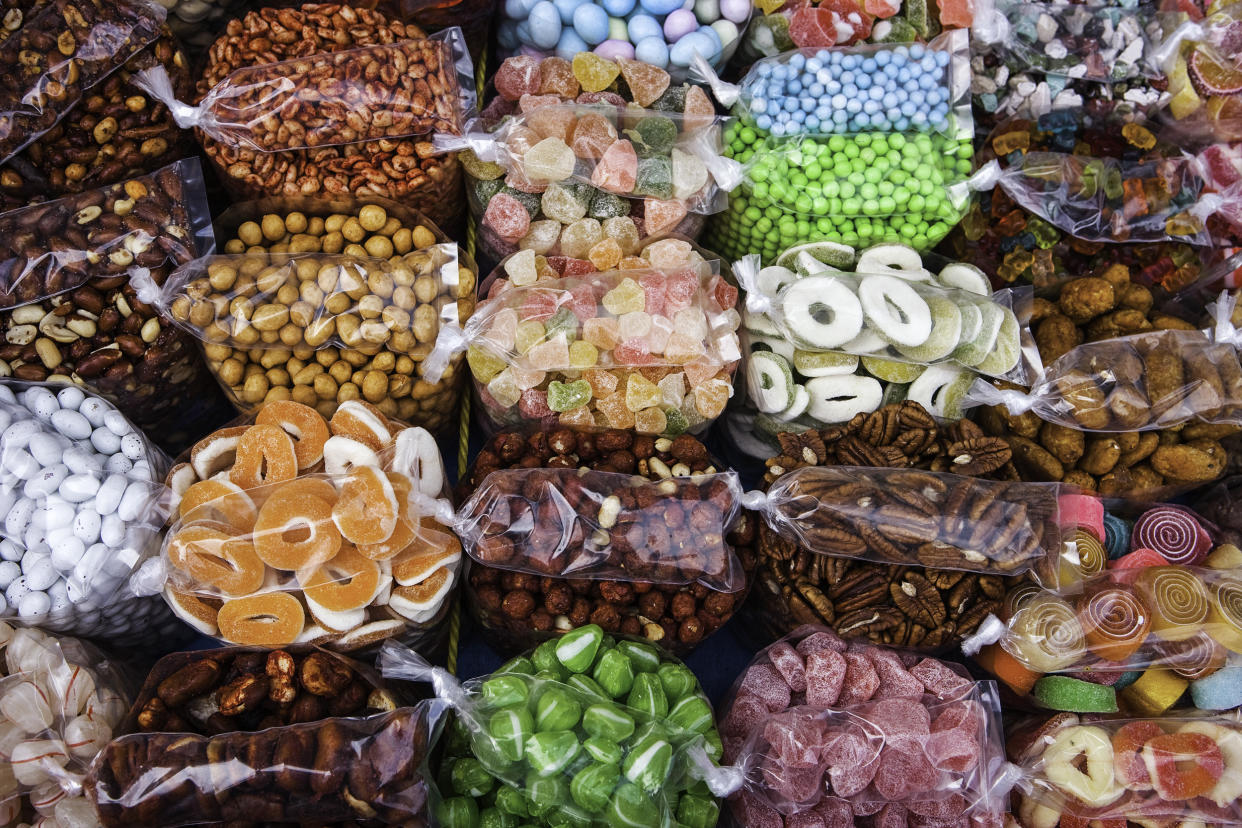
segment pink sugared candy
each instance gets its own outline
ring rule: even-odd
[[[864,5],[864,10],[868,13],[879,19],[887,19],[897,14],[901,8],[901,0],[865,0]]]
[[[907,671],[897,655],[891,651],[879,647],[870,649],[867,653],[880,679],[880,685],[876,695],[880,698],[920,699],[924,692],[924,685]]]
[[[805,691],[808,704],[815,707],[830,708],[836,705],[841,695],[842,688],[848,671],[846,657],[834,650],[825,648],[821,650],[814,651],[807,655],[805,663]]]
[[[841,694],[838,700],[839,706],[847,706],[860,703],[873,697],[880,685],[880,680],[869,658],[861,653],[847,652],[844,657],[846,661],[846,671]]]
[[[902,804],[895,802],[885,804],[873,821],[874,828],[905,828],[907,821],[907,809]]]
[[[807,688],[805,664],[801,655],[786,641],[779,641],[768,648],[767,654],[773,666],[782,676],[793,692],[804,692]]]
[[[828,630],[813,633],[804,638],[794,648],[805,657],[814,652],[826,649],[841,653],[846,651],[847,645],[835,632]]]
[[[939,15],[941,24],[947,28],[968,28],[972,26],[974,15],[974,5],[973,0],[939,0]]]
[[[640,366],[649,365],[653,360],[647,343],[641,339],[622,340],[612,351],[615,364],[622,366]]]
[[[820,755],[826,735],[826,726],[823,719],[813,710],[804,707],[790,709],[772,716],[763,729],[763,738],[769,744],[768,754],[778,759],[782,765],[793,768],[817,767],[820,762]]]
[[[638,283],[643,290],[645,297],[645,310],[649,313],[654,315],[663,313],[665,304],[666,278],[662,273],[652,272],[642,274],[638,279]]]
[[[887,801],[900,801],[912,795],[934,789],[939,777],[938,773],[921,750],[904,747],[886,747],[881,752],[873,782],[876,792]]]
[[[917,701],[904,698],[885,698],[874,701],[859,710],[859,714],[882,732],[887,742],[903,740],[910,741],[918,741],[926,737],[930,730],[930,713],[924,705]]]
[[[778,672],[770,664],[757,664],[750,667],[745,674],[739,688],[739,693],[745,693],[759,698],[767,707],[770,712],[781,712],[790,706],[790,689]]]
[[[553,415],[553,411],[548,405],[546,393],[535,388],[529,388],[523,391],[519,404],[519,409],[524,418],[531,419],[539,419]]]
[[[569,297],[568,305],[578,319],[582,321],[595,318],[598,313],[598,300],[593,289],[590,285],[577,285],[568,289]]]
[[[813,804],[821,790],[823,772],[819,767],[801,768],[788,767],[768,756],[762,767],[763,782],[768,791],[773,797],[800,804]]]
[[[541,73],[538,60],[532,56],[522,55],[506,59],[497,70],[493,82],[498,94],[509,101],[518,101],[524,94],[538,94],[541,84]]]
[[[499,193],[491,198],[484,213],[483,224],[493,230],[505,241],[515,242],[523,237],[530,228],[530,216],[524,205],[513,196],[506,193]]]
[[[958,698],[971,690],[973,684],[969,679],[960,675],[943,662],[936,659],[926,658],[910,668],[910,673],[923,684],[927,692],[942,700]]]
[[[678,199],[662,200],[649,197],[644,199],[643,218],[647,235],[657,235],[672,231],[687,215],[686,205]]]
[[[622,139],[614,142],[609,146],[597,163],[591,177],[591,184],[599,189],[618,194],[627,194],[633,191],[636,181],[638,161],[634,148],[630,141]]]
[[[912,813],[929,818],[943,820],[955,820],[964,814],[967,806],[967,801],[960,793],[949,791],[937,791],[906,800],[905,805]]]
[[[739,292],[738,288],[727,283],[721,275],[715,273],[709,282],[708,289],[717,304],[720,311],[735,307],[739,297]]]
[[[813,811],[802,811],[796,814],[788,815],[785,819],[785,828],[828,828],[819,812]]]
[[[848,729],[831,734],[825,741],[823,757],[828,766],[829,779],[834,793],[843,798],[852,797],[866,789],[873,779],[879,763],[880,749],[856,724]]]
[[[976,739],[980,738],[982,732],[985,716],[982,706],[974,700],[963,700],[938,708],[929,731],[933,733],[950,730],[962,729]]]
[[[768,804],[750,791],[745,790],[735,799],[730,800],[732,810],[739,823],[750,828],[784,828],[784,824],[780,814]]]
[[[926,737],[925,751],[930,760],[938,767],[954,772],[963,773],[973,769],[980,761],[981,747],[977,739],[965,728],[955,728],[932,733]]]
[[[823,822],[824,828],[853,828],[854,823],[853,814],[850,803],[836,796],[826,796],[815,806],[814,811]]]
[[[762,727],[769,717],[771,712],[762,699],[755,695],[740,692],[733,702],[720,727],[721,735],[739,737],[747,737],[751,731]]]

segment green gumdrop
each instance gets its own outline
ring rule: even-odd
[[[654,718],[664,718],[668,713],[669,706],[668,699],[657,675],[653,673],[639,673],[635,678],[626,703],[629,708],[643,712]]]
[[[471,179],[469,186],[469,193],[470,201],[480,213],[484,211],[490,200],[504,189],[503,180],[483,180]]]
[[[525,746],[525,757],[527,762],[537,776],[544,777],[552,776],[559,773],[567,767],[579,753],[581,746],[574,732],[567,730],[536,732],[527,738]]]
[[[436,808],[436,815],[438,823],[445,828],[474,828],[478,825],[479,817],[477,805],[474,799],[466,796],[460,796],[443,799]]]
[[[675,703],[698,690],[698,683],[692,672],[682,664],[666,663],[659,667],[657,673],[663,688],[668,699]]]
[[[617,195],[600,190],[596,190],[592,196],[588,210],[589,217],[602,221],[608,218],[628,216],[631,210],[630,201]]]
[[[557,334],[564,334],[567,343],[572,343],[577,339],[579,324],[578,318],[569,307],[561,307],[549,318],[545,322],[546,340],[553,340]]]
[[[659,810],[653,798],[636,785],[623,783],[615,791],[605,814],[605,818],[608,828],[649,828],[660,824]]]
[[[507,186],[500,191],[517,199],[526,209],[532,220],[538,217],[541,205],[541,194],[523,192]]]
[[[687,696],[676,703],[670,711],[668,717],[669,723],[683,730],[699,733],[705,732],[712,727],[713,721],[712,709],[705,700],[697,696]]]
[[[635,673],[629,659],[622,653],[614,649],[606,652],[601,655],[592,674],[594,678],[611,697],[618,698],[628,693],[633,685]]]
[[[525,707],[512,707],[498,711],[491,716],[488,722],[488,733],[502,756],[509,761],[519,761],[523,759],[527,740],[534,729],[534,719]],[[476,739],[475,742],[487,741]],[[479,752],[476,745],[476,755]]]
[[[625,131],[631,138],[637,152],[640,156],[649,155],[668,155],[676,142],[678,130],[676,125],[672,119],[661,116],[651,116],[643,119],[637,123],[634,129]]]
[[[565,691],[554,686],[544,690],[536,704],[535,725],[538,730],[570,730],[578,724],[582,710],[581,705]]]
[[[888,33],[882,38],[880,42],[889,43],[908,43],[918,39],[918,32],[914,26],[903,18],[897,17],[888,19],[892,26]]]
[[[467,361],[476,380],[483,383],[489,382],[506,367],[505,361],[483,346],[471,344],[467,350]]]
[[[572,674],[566,681],[566,685],[576,690],[583,696],[590,700],[610,701],[609,697],[594,679],[584,674]]]
[[[474,798],[479,798],[490,792],[494,783],[494,778],[476,758],[466,757],[453,762],[451,773],[451,783],[454,792],[462,796],[468,796]]]
[[[942,360],[954,351],[959,343],[963,327],[961,311],[954,302],[944,296],[927,296],[926,300],[930,310],[933,322],[930,334],[924,342],[916,346],[896,346],[900,353],[910,359],[920,363],[929,364]]]
[[[570,187],[562,183],[551,183],[541,196],[541,208],[544,215],[563,224],[569,224],[585,217],[588,204],[587,200],[579,197]]]
[[[660,199],[667,199],[671,197],[673,185],[671,162],[667,158],[659,156],[640,158],[638,163],[635,186],[633,192],[634,196],[648,196]]]
[[[790,50],[795,47],[790,31],[790,19],[784,15],[773,15],[764,19],[769,20],[772,37],[776,51],[781,52]]]
[[[547,400],[549,408],[553,411],[558,412],[569,411],[587,404],[591,400],[593,393],[590,383],[584,379],[579,379],[568,383],[564,383],[554,380],[550,382],[547,391]],[[588,663],[583,669],[590,667]]]
[[[612,704],[596,704],[588,707],[583,714],[582,721],[584,730],[591,736],[608,740],[619,744],[633,734],[635,730],[635,723],[633,718]]]
[[[536,668],[531,660],[524,656],[517,656],[504,663],[495,673],[512,673],[517,674],[532,675],[536,672]]]
[[[687,794],[682,794],[676,810],[677,821],[687,828],[715,828],[719,817],[719,808],[715,800]]]
[[[594,821],[590,813],[568,803],[564,803],[555,810],[545,816],[546,821],[550,828],[592,828]]]
[[[672,762],[672,746],[668,741],[657,734],[652,734],[644,738],[636,741],[631,747],[622,765],[622,771],[626,778],[638,785],[653,795],[662,789],[668,777]]]
[[[620,778],[620,768],[614,764],[591,763],[577,773],[570,784],[570,792],[574,802],[591,813],[600,813],[606,808]]]
[[[687,84],[671,85],[650,105],[649,109],[680,114],[684,112],[687,93]]]
[[[487,679],[481,684],[480,694],[485,705],[489,707],[507,707],[525,702],[529,694],[529,681],[515,674],[504,674]]]
[[[593,664],[604,635],[602,628],[593,623],[570,631],[556,640],[554,651],[559,662],[573,673],[585,673]]]
[[[689,427],[689,423],[684,414],[679,409],[669,409],[665,411],[666,417],[666,422],[665,435],[671,437],[675,437],[684,433]]]
[[[529,806],[525,796],[516,788],[508,786],[503,786],[497,791],[496,800],[496,807],[503,812],[517,817],[524,818],[530,815]]]
[[[517,828],[519,824],[518,818],[514,815],[508,813],[501,810],[497,807],[493,806],[486,809],[480,812],[479,823],[479,828]]]
[[[454,717],[446,730],[445,749],[447,756],[463,755],[469,751],[471,733],[468,724],[461,717]]]
[[[705,751],[709,759],[718,762],[723,758],[723,745],[721,737],[717,730],[713,728],[704,735],[704,745]]]
[[[619,764],[623,756],[623,752],[620,746],[614,741],[600,737],[591,736],[583,742],[583,749],[591,758],[597,762],[605,764]]]
[[[655,673],[660,664],[660,656],[658,651],[653,645],[643,642],[624,640],[617,644],[617,648],[629,658],[636,672],[643,673]]]

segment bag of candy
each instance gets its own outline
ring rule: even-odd
[[[436,775],[439,787],[435,811],[439,826],[465,828],[511,817],[536,826],[589,826],[595,823],[653,826],[677,824],[705,828],[715,825],[720,810],[715,799],[736,790],[742,781],[736,769],[717,766],[722,750],[710,704],[691,670],[650,643],[610,636],[597,625],[589,625],[543,643],[527,655],[514,658],[491,675],[462,683],[447,671],[430,665],[414,652],[393,642],[385,643],[378,662],[385,678],[427,683],[454,712]]]
[[[98,640],[124,648],[145,646],[168,635],[175,638],[177,625],[160,601],[138,596],[125,585],[129,574],[158,550],[158,534],[167,513],[160,503],[161,481],[168,464],[167,457],[110,403],[73,385],[16,382],[6,379],[0,385],[0,511],[4,516],[0,534],[0,584],[4,590],[0,615],[14,622]]]
[[[732,375],[740,356],[736,289],[720,279],[706,282],[692,268],[667,272],[652,267],[541,281],[513,288],[484,303],[463,328],[445,327],[423,368],[429,377],[451,354],[465,351],[487,419],[496,427],[535,419],[549,424],[635,428],[642,434],[675,436],[704,429],[721,414],[732,392]]]
[[[436,700],[406,707],[373,670],[342,656],[309,646],[272,651],[232,647],[169,655],[156,662],[119,730],[125,734],[109,742],[93,763],[85,791],[98,812],[97,822],[107,826],[170,826],[239,821],[274,823],[346,822],[357,821],[418,826],[431,825],[429,755],[442,727],[444,706]]]
[[[1132,717],[1101,719],[1064,713],[1026,724],[1009,739],[1009,757],[1023,770],[1014,790],[1016,822],[1023,828],[1054,828],[1078,824],[1081,820],[1102,821],[1167,820],[1174,823],[1200,822],[1219,825],[1236,824],[1240,817],[1237,799],[1242,792],[1242,725],[1234,718],[1187,711],[1184,715],[1154,718]]]
[[[804,626],[761,651],[735,685],[721,721],[724,756],[745,774],[745,784],[728,802],[735,826],[799,826],[811,821],[847,826],[872,817],[881,825],[919,824],[933,820],[979,826],[996,825],[1006,810],[1008,792],[1017,774],[1004,761],[999,697],[993,682],[973,682],[961,666],[903,651],[844,641],[826,627]]]
[[[1162,13],[1158,16],[1164,39],[1154,48],[1153,59],[1168,77],[1169,102],[1161,117],[1175,133],[1189,140],[1208,143],[1217,141],[1230,143],[1242,138],[1242,113],[1237,92],[1242,88],[1242,76],[1237,65],[1233,30],[1242,18],[1242,3],[1228,3],[1213,7],[1210,14],[1196,18],[1179,9]]]
[[[168,474],[171,521],[160,558],[143,567],[132,583],[145,594],[161,593],[175,613],[198,631],[230,643],[272,647],[309,642],[344,651],[358,650],[395,634],[426,649],[436,646],[444,632],[462,549],[451,531],[435,526],[435,500],[445,494],[446,476],[438,448],[428,431],[388,419],[379,409],[357,399],[341,404],[329,421],[310,407],[291,401],[270,401],[251,419],[203,438]]]

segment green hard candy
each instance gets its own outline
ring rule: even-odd
[[[525,742],[525,758],[534,773],[541,777],[551,776],[559,773],[565,769],[579,753],[581,746],[573,731],[561,730],[533,733]]]
[[[651,104],[649,108],[656,111],[670,112],[679,114],[684,112],[687,92],[687,84],[671,85]]]
[[[436,809],[436,816],[439,824],[445,828],[475,828],[479,823],[479,814],[477,804],[473,798],[465,796],[458,796],[445,799],[441,801]]]
[[[459,759],[453,763],[451,774],[451,782],[454,792],[462,796],[468,796],[474,798],[479,798],[490,792],[494,783],[494,778],[477,758],[466,757]]]
[[[503,812],[520,818],[524,818],[530,815],[529,805],[526,798],[516,787],[502,786],[496,793],[496,807]]]
[[[704,735],[704,746],[707,756],[712,760],[718,762],[723,758],[723,744],[719,732],[713,728]]]
[[[518,656],[504,663],[495,673],[514,673],[519,674],[532,675],[536,672],[536,668],[531,660],[524,656]]]
[[[540,774],[537,770],[532,770],[525,779],[526,795],[531,807],[532,814],[545,814],[569,801],[570,795],[569,784],[561,775]]]
[[[552,380],[549,384],[547,392],[547,402],[550,409],[557,412],[566,412],[585,405],[592,399],[593,391],[589,381],[580,379],[568,383]]]
[[[480,812],[479,823],[479,828],[515,828],[519,825],[518,818],[514,815],[505,812],[494,806],[482,810],[484,811]]]
[[[614,698],[618,698],[628,693],[633,685],[635,676],[633,667],[629,659],[620,651],[613,649],[605,652],[600,656],[593,672],[593,677],[605,691]]]
[[[635,671],[641,673],[655,673],[660,665],[660,656],[658,651],[653,645],[642,642],[623,640],[617,644],[617,648],[628,657]]]
[[[561,663],[556,654],[557,639],[548,639],[539,645],[531,655],[531,660],[537,672],[546,673],[554,680],[562,682],[568,678],[568,672]]]
[[[550,828],[591,828],[594,822],[591,814],[568,803],[564,803],[544,817]]]
[[[600,190],[596,190],[592,197],[588,211],[590,217],[601,221],[608,218],[628,216],[631,210],[630,201],[617,195]]]
[[[536,219],[539,215],[541,208],[541,194],[536,194],[523,192],[507,186],[502,188],[501,192],[511,196],[519,201],[527,211],[532,220]]]
[[[567,686],[573,688],[589,700],[596,700],[607,701],[611,699],[598,684],[594,679],[582,674],[572,674],[566,682]]]
[[[638,163],[635,186],[633,192],[634,196],[648,196],[660,199],[669,199],[672,194],[672,169],[670,160],[659,155],[647,158],[641,158]]]
[[[653,718],[661,719],[668,715],[669,707],[667,696],[657,675],[653,673],[639,673],[635,678],[626,703],[629,708],[640,711]]]
[[[637,785],[625,783],[619,786],[613,795],[605,815],[608,828],[650,828],[659,824],[659,811],[654,799]]]
[[[483,682],[480,688],[480,693],[485,706],[492,707],[505,707],[526,702],[529,694],[528,681],[516,675],[505,675],[501,674]]]
[[[534,721],[529,711],[523,706],[502,709],[492,714],[488,723],[488,731],[502,756],[509,761],[519,761],[523,758],[527,740],[534,730]]]
[[[581,719],[582,707],[567,691],[552,686],[543,692],[536,705],[535,725],[538,730],[569,730],[575,727]]]
[[[688,828],[715,828],[719,817],[719,807],[713,799],[684,794],[680,798],[676,811],[677,821]]]
[[[668,409],[665,411],[666,417],[666,422],[665,435],[671,437],[675,437],[684,433],[689,427],[689,422],[683,413],[677,409]]]
[[[559,662],[572,673],[579,674],[585,673],[594,662],[604,637],[603,630],[598,625],[590,624],[576,629],[562,636],[556,643],[554,651]],[[590,391],[588,382],[588,400]],[[548,397],[551,401],[551,392]]]
[[[667,718],[670,724],[683,730],[699,733],[704,733],[713,726],[713,715],[710,705],[700,697],[692,695],[683,698],[673,706]]]
[[[624,755],[620,746],[614,741],[599,737],[591,736],[583,742],[583,749],[594,761],[605,764],[619,764]]]
[[[697,692],[698,687],[697,680],[691,671],[683,665],[671,663],[660,664],[657,674],[667,697],[674,704],[689,694]]]
[[[590,736],[597,737],[620,743],[636,731],[634,718],[613,704],[596,704],[590,706],[584,711],[582,719],[583,727]]]
[[[636,740],[631,746],[622,764],[622,771],[625,777],[650,793],[657,793],[662,789],[668,777],[672,763],[672,744],[659,733],[652,732]]]
[[[620,768],[615,764],[592,763],[581,770],[574,776],[570,786],[570,792],[574,802],[584,809],[592,813],[600,813],[606,808],[620,778]]]

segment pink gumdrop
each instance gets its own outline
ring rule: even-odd
[[[885,803],[883,799],[876,793],[873,786],[869,786],[859,797],[851,801],[851,806],[852,812],[855,817],[868,817],[877,814],[882,808]]]
[[[873,821],[874,828],[905,828],[907,820],[907,809],[901,803],[891,802],[883,806]]]
[[[555,414],[548,405],[546,392],[533,388],[529,388],[522,392],[519,404],[519,410],[526,419],[540,419]]]
[[[579,321],[594,318],[598,315],[598,301],[594,291],[590,285],[577,285],[568,289],[570,299],[568,305]]]
[[[722,736],[723,759],[726,764],[734,764],[742,753],[747,741],[745,738],[736,736]]]
[[[965,813],[967,806],[967,801],[961,794],[951,791],[938,791],[929,795],[906,800],[905,804],[911,813],[926,817],[937,819],[957,819]]]
[[[880,686],[876,694],[878,698],[894,698],[921,699],[924,692],[924,685],[907,671],[897,655],[891,651],[873,647],[867,654],[876,670],[880,680]]]
[[[826,796],[815,806],[814,811],[823,821],[824,828],[852,828],[854,823],[854,816],[849,802],[836,796]]]
[[[647,365],[652,363],[653,359],[648,346],[645,340],[636,338],[623,341],[613,349],[612,354],[614,361],[617,365],[630,367]]]
[[[827,765],[832,789],[837,796],[845,798],[851,797],[866,789],[872,780],[878,765],[880,752],[878,743],[871,739],[856,725],[850,725],[847,729],[839,730],[829,734],[825,741],[821,756]]]
[[[922,683],[927,692],[942,700],[956,699],[970,690],[973,685],[972,681],[956,672],[944,662],[931,658],[925,658],[910,668],[910,673]]]
[[[802,639],[794,648],[805,657],[814,652],[826,649],[840,653],[844,653],[847,648],[847,643],[834,632],[825,630],[813,633]]]
[[[541,321],[549,318],[554,315],[558,308],[558,298],[556,292],[538,289],[526,291],[519,315],[521,321]]]
[[[977,739],[964,728],[938,731],[927,736],[924,748],[928,757],[937,767],[954,772],[963,773],[972,769],[978,764],[982,749]]]
[[[781,712],[790,706],[790,689],[781,676],[770,664],[757,664],[750,667],[745,674],[741,683],[739,692],[744,692],[758,697],[767,707],[770,712]]]
[[[827,828],[822,816],[817,811],[801,811],[785,817],[785,828]]]
[[[700,280],[697,274],[688,270],[680,270],[668,275],[666,285],[666,312],[671,315],[677,311],[689,308],[700,286]]]
[[[769,744],[768,754],[779,759],[782,765],[793,768],[818,767],[826,734],[824,721],[811,710],[794,708],[771,717],[763,730],[763,738]]]
[[[530,225],[530,216],[524,205],[513,196],[506,193],[498,193],[489,201],[483,217],[483,224],[493,230],[505,241],[515,242],[526,234]]]
[[[738,288],[731,285],[719,274],[714,274],[709,282],[708,291],[713,298],[719,312],[735,307],[739,296]]]
[[[819,767],[801,768],[790,768],[772,757],[767,757],[762,767],[763,782],[775,799],[798,805],[812,805],[817,799],[817,795],[821,793],[823,772]]]
[[[611,193],[626,194],[633,192],[636,181],[638,158],[630,140],[620,139],[610,145],[599,160],[591,176],[591,185]]]
[[[665,305],[666,278],[662,273],[648,272],[639,277],[638,282],[644,293],[645,301],[644,310],[653,316],[663,314]]]
[[[930,732],[930,713],[920,702],[904,698],[887,698],[877,700],[860,708],[857,713],[881,731],[888,741],[901,737],[922,738]]]
[[[939,707],[929,730],[933,733],[949,730],[962,729],[976,739],[980,737],[985,719],[985,714],[982,706],[974,700],[964,700]]]
[[[584,104],[601,103],[611,104],[620,108],[624,108],[627,102],[621,96],[614,92],[601,91],[599,92],[585,92],[580,94],[576,99],[576,103]]]
[[[830,708],[838,703],[848,672],[846,657],[830,648],[809,653],[806,660],[805,679],[807,703],[813,707]]]
[[[880,19],[886,19],[895,15],[900,11],[901,5],[901,0],[864,0],[864,8],[866,12]]]
[[[739,692],[729,709],[720,727],[721,735],[745,738],[754,730],[760,729],[770,716],[770,711],[760,698],[752,694]]]
[[[779,641],[768,647],[767,654],[773,666],[782,676],[793,692],[803,692],[807,690],[807,686],[805,666],[802,656],[786,641]]]
[[[517,101],[525,94],[537,94],[541,83],[541,73],[538,60],[533,57],[523,55],[505,59],[497,70],[493,80],[497,93],[507,100]]]
[[[515,168],[506,175],[505,184],[514,189],[523,192],[533,194],[541,194],[547,190],[548,186],[548,182],[544,181],[538,182],[531,181],[520,168]]]
[[[562,277],[569,278],[584,276],[596,272],[596,268],[589,260],[566,257],[562,273]]]
[[[518,101],[520,113],[528,113],[541,108],[560,105],[562,102],[559,96],[553,95],[523,94]]]
[[[843,707],[863,702],[872,698],[879,687],[880,680],[869,658],[862,653],[848,652],[844,656],[846,663],[846,670],[842,690],[837,704]]]
[[[780,814],[767,803],[750,791],[744,790],[739,796],[730,800],[731,809],[736,819],[748,828],[785,828]]]
[[[885,747],[881,752],[873,783],[878,794],[888,801],[897,801],[905,799],[911,795],[935,789],[939,775],[922,751],[895,747]]]

